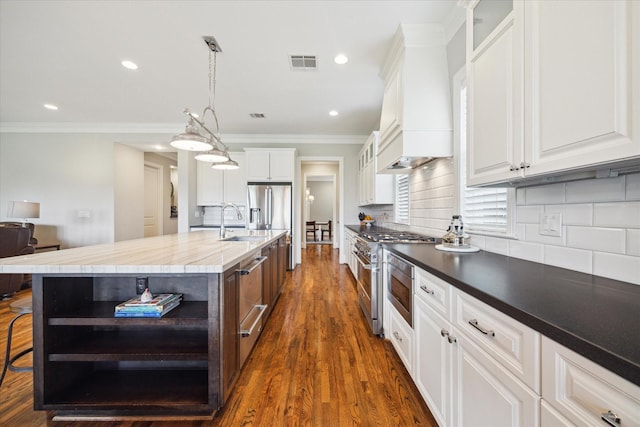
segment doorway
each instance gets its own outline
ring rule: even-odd
[[[305,228],[305,244],[324,244],[333,245],[333,240],[334,232],[336,200],[335,175],[309,175],[305,174],[306,181],[304,206]]]
[[[163,166],[148,162],[145,162],[144,169],[144,238],[163,234],[162,209],[163,181]]]

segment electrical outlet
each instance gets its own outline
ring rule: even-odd
[[[562,233],[562,213],[544,213],[540,215],[539,232],[542,235],[561,237]]]
[[[136,294],[142,294],[148,287],[148,277],[140,277],[136,278]]]

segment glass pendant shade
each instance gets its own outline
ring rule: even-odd
[[[200,161],[215,162],[225,162],[229,160],[229,155],[224,151],[222,151],[216,148],[206,152],[200,153],[195,156],[195,159]]]
[[[229,160],[223,162],[211,164],[213,169],[224,170],[232,170],[239,169],[239,166],[237,162],[229,158]]]
[[[204,151],[211,150],[213,147],[209,139],[201,135],[190,120],[190,122],[186,127],[185,132],[174,136],[169,144],[175,148],[190,151]]]

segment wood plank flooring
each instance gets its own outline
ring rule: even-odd
[[[105,427],[118,426],[137,427],[186,426],[397,426],[419,425],[436,427],[436,423],[388,341],[374,337],[368,331],[358,307],[354,280],[346,265],[338,265],[338,252],[329,245],[309,245],[303,252],[303,263],[292,272],[288,272],[285,286],[278,302],[226,405],[212,420],[202,421],[175,420],[170,421],[52,422],[48,413],[33,410],[31,373],[8,372],[0,390],[0,426],[86,426]],[[29,346],[31,341],[30,316],[17,321],[14,333],[14,353]],[[1,301],[0,306],[0,351],[4,353],[8,323],[14,317],[9,311],[9,301]],[[19,364],[30,364],[29,355]],[[29,295],[23,291],[20,296]]]

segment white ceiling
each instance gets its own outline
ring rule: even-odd
[[[200,115],[208,102],[208,50],[202,39],[202,35],[213,35],[223,49],[218,55],[216,104],[223,141],[225,134],[366,135],[378,127],[384,84],[379,74],[392,38],[399,23],[445,22],[459,12],[456,0],[390,1],[114,1],[0,0],[0,129],[56,129],[60,131],[101,130],[113,132],[177,133],[183,130],[185,122],[183,111],[187,106]],[[291,71],[288,62],[289,54],[318,55],[318,71]],[[131,72],[120,65],[125,58],[134,61],[141,68]],[[332,59],[339,53],[347,54],[350,62],[340,67]],[[43,103],[59,105],[59,111],[44,110]],[[251,119],[249,113],[264,113],[267,119]],[[335,109],[341,114],[330,118],[328,112]]]

